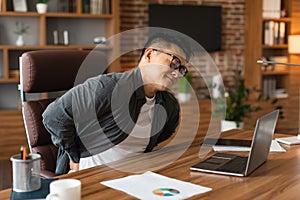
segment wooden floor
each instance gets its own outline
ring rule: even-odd
[[[20,146],[27,144],[26,139],[23,121],[21,111],[0,111],[0,190],[2,189],[11,187],[11,166],[10,157],[15,154],[19,153]],[[201,100],[199,104],[200,112],[196,112],[197,110],[191,106],[187,106],[183,105],[184,109],[182,108],[183,114],[182,118],[182,122],[188,122],[182,127],[186,130],[187,129],[191,131],[198,131],[193,129],[193,125],[197,124],[196,128],[200,129],[205,134],[211,121],[211,106],[209,100]],[[246,121],[246,128],[248,129],[252,127],[258,116],[263,113],[257,113]],[[284,121],[279,121],[279,128],[277,132],[285,133],[285,127],[284,125],[288,123]],[[268,112],[265,109],[264,112]],[[213,125],[216,126],[216,124]]]

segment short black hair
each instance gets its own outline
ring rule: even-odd
[[[186,61],[189,61],[191,52],[191,47],[190,49],[189,43],[186,39],[181,36],[177,34],[176,35],[174,34],[166,33],[160,32],[162,33],[157,33],[150,36],[148,40],[145,44],[143,49],[142,50],[140,58],[144,55],[146,49],[150,47],[151,47],[152,44],[156,43],[163,42],[163,41],[168,44],[174,44],[181,48],[184,52],[186,56]]]

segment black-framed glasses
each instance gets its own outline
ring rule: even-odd
[[[182,65],[180,59],[174,55],[163,51],[158,49],[153,49],[153,50],[158,52],[163,53],[172,57],[172,60],[170,62],[170,68],[174,69],[175,70],[179,69],[178,70],[182,76],[186,75],[188,72],[188,70],[186,66]]]

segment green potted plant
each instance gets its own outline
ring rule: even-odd
[[[243,119],[247,117],[250,117],[250,113],[254,111],[258,111],[261,110],[261,106],[257,106],[253,107],[249,102],[249,96],[251,92],[255,92],[255,90],[251,90],[245,87],[243,78],[242,80],[241,78],[236,86],[236,88],[232,88],[228,91],[230,92],[225,93],[226,101],[226,111],[225,120],[234,122],[236,124],[236,128],[243,128]],[[222,130],[226,129],[224,126],[229,122],[224,121],[222,125],[223,126]]]
[[[39,0],[39,3],[36,4],[36,8],[38,13],[42,14],[47,12],[47,6],[48,8],[47,1],[49,0]]]
[[[179,102],[183,102],[182,103],[186,102],[190,100],[191,96],[190,91],[191,93],[191,76],[190,74],[186,74],[185,76],[179,79],[178,84],[178,96]]]
[[[250,117],[252,112],[257,112],[263,109],[259,104],[261,102],[269,102],[275,109],[280,109],[280,118],[283,118],[282,106],[276,104],[279,102],[276,98],[272,99],[268,97],[263,97],[261,91],[255,88],[249,88],[245,87],[244,80],[241,76],[239,72],[237,72],[233,87],[228,88],[228,91],[225,91],[224,87],[219,87],[219,92],[220,90],[221,97],[214,99],[212,99],[216,107],[213,110],[213,115],[223,116],[224,120],[221,121],[221,130],[223,131],[228,130],[234,128],[243,128],[243,120]],[[250,102],[250,97],[252,98]]]

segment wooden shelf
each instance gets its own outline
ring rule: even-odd
[[[20,79],[16,78],[0,78],[0,83],[19,83],[20,81]]]
[[[286,17],[284,18],[263,18],[263,21],[268,21],[283,22],[291,22],[292,20],[292,18]]]
[[[36,45],[24,46],[6,45],[0,45],[0,50],[32,50],[49,49],[89,49],[110,50],[113,48],[110,46],[106,46],[88,45]]]
[[[266,76],[269,75],[289,75],[290,72],[287,70],[268,70],[266,71],[262,70],[262,75]]]
[[[46,14],[42,14],[46,17],[51,17],[68,18],[94,18],[105,19],[109,19],[113,18],[113,15],[109,14],[103,14],[99,15],[95,14],[88,14],[84,13],[80,14],[74,13],[48,13]]]
[[[108,14],[97,14],[83,13],[82,0],[76,0],[76,9],[72,12],[57,12],[58,8],[52,4],[52,7],[48,7],[48,13],[40,14],[35,11],[34,1],[27,0],[28,12],[14,12],[9,0],[0,0],[0,5],[2,9],[0,13],[0,23],[3,27],[2,28],[0,40],[0,96],[7,95],[7,97],[15,97],[12,102],[16,101],[19,97],[18,91],[14,91],[17,87],[13,84],[19,83],[19,76],[13,73],[14,69],[18,75],[19,58],[24,52],[36,50],[53,49],[95,50],[104,51],[107,53],[108,57],[112,57],[113,52],[118,52],[119,48],[117,42],[112,41],[109,45],[94,45],[93,42],[94,37],[101,36],[108,38],[119,33],[119,0],[110,0],[110,5],[109,12],[103,12]],[[24,37],[26,46],[15,46],[17,36],[15,33],[17,22],[21,22],[30,27],[28,32]],[[58,43],[63,44],[63,34],[66,29],[69,32],[68,45],[54,45],[53,31],[58,31]],[[112,63],[107,71],[121,71],[119,60]],[[0,102],[0,107],[4,108],[7,106]]]
[[[20,17],[18,16],[27,17],[25,16],[32,17],[37,17],[40,15],[36,12],[13,12],[7,11],[9,12],[2,11],[4,12],[0,12],[0,16],[7,16]]]
[[[90,18],[109,19],[113,18],[113,15],[111,14],[98,14],[80,13],[50,13],[40,14],[36,12],[14,12],[11,11],[7,12],[0,12],[0,16],[6,16],[21,17],[19,16],[26,17],[42,17],[40,16],[49,17],[68,18]]]
[[[273,45],[262,45],[262,48],[265,49],[288,49],[288,44],[277,44]]]

